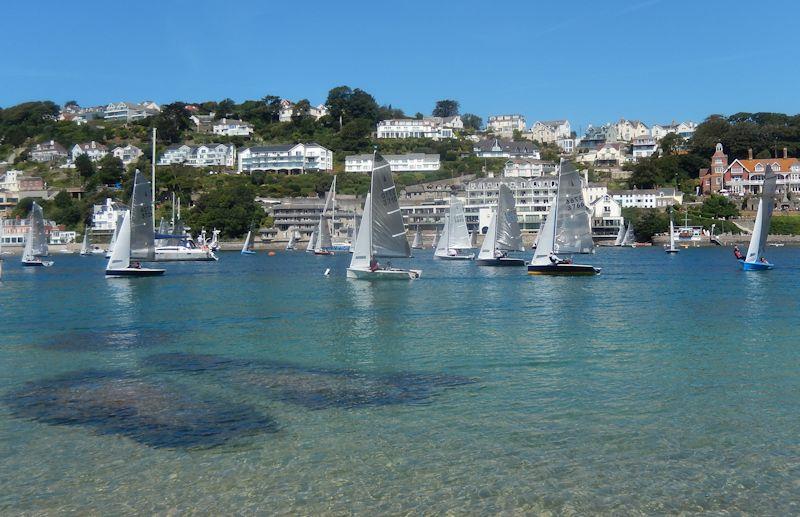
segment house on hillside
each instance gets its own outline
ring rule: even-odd
[[[66,159],[68,155],[67,151],[60,143],[50,140],[46,142],[35,144],[30,151],[30,157],[32,161],[41,163],[58,161]]]

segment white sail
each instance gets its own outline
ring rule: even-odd
[[[296,233],[293,229],[289,229],[290,235],[290,236],[289,240],[286,246],[286,250],[293,250],[295,246],[296,242]]]
[[[441,240],[441,232],[439,228],[437,227],[436,233],[432,244],[432,248],[436,249],[440,240]]]
[[[621,246],[623,243],[625,236],[625,228],[624,221],[621,225],[620,223],[619,229],[614,243],[614,246]]]
[[[518,221],[513,194],[510,189],[506,184],[501,184],[499,191],[498,204],[494,242],[494,248],[507,251],[524,251],[524,246],[522,242],[521,232]]]
[[[83,240],[80,252],[81,255],[87,255],[90,253],[89,242],[89,228],[85,226]]]
[[[760,198],[753,232],[746,256],[745,262],[754,263],[759,261],[763,258],[774,205],[774,197],[776,189],[777,176],[772,170],[771,166],[767,165],[765,177]]]
[[[122,221],[118,226],[116,232],[117,238],[112,248],[111,255],[105,270],[118,270],[130,267],[131,247],[131,215],[130,211],[125,211]],[[130,206],[134,206],[132,202]]]
[[[466,222],[463,203],[455,197],[450,197],[449,218],[450,225],[448,235],[447,249],[463,250],[471,248],[470,237]]]
[[[414,238],[412,245],[412,248],[417,249],[421,249],[423,245],[423,243],[422,234],[420,229],[418,225],[415,233]]]
[[[151,182],[136,169],[130,207],[130,258],[140,260],[155,261],[155,253],[153,219],[153,204]]]
[[[448,256],[448,250],[453,248],[448,248],[448,244],[450,240],[451,227],[450,216],[449,211],[445,215],[445,219],[443,229],[441,234],[437,240],[435,248],[435,256]]]
[[[251,233],[253,232],[249,231],[247,232],[246,238],[243,245],[242,252],[243,253],[244,253],[250,250]]]
[[[315,249],[317,230],[314,230],[310,236],[309,239],[306,250],[308,252],[312,251]]]
[[[317,238],[314,249],[316,251],[327,250],[332,247],[332,242],[329,223],[327,216],[321,216],[316,233],[317,234]]]
[[[582,177],[571,163],[562,160],[559,175],[559,181],[556,200],[557,213],[556,220],[556,238],[554,252],[559,253],[593,253],[594,245],[591,234],[591,219],[587,208],[584,202]]]
[[[495,252],[496,231],[497,223],[497,213],[493,211],[488,230],[484,238],[478,257],[479,260],[496,259]]]
[[[372,253],[370,241],[370,233],[368,230],[372,224],[372,216],[371,195],[368,193],[365,201],[360,229],[356,236],[354,248],[351,258],[350,268],[364,270],[369,268]]]
[[[372,255],[376,257],[411,257],[411,250],[406,235],[405,228],[389,163],[380,154],[375,153],[371,181],[371,209],[369,230]],[[366,227],[362,220],[362,228]]]
[[[632,246],[635,242],[635,236],[632,222],[629,221],[622,244],[624,246]]]
[[[670,217],[669,238],[669,249],[671,250],[675,250],[674,229],[674,224],[672,216],[672,213],[670,213]]]
[[[555,241],[555,231],[557,215],[557,204],[554,199],[551,206],[544,224],[540,227],[537,241],[537,245],[531,263],[533,265],[551,265],[550,256],[554,251]]]

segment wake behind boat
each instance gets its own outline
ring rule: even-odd
[[[559,169],[559,180],[556,195],[552,203],[545,222],[540,232],[540,236],[536,250],[528,267],[528,274],[535,275],[594,275],[600,273],[601,269],[590,265],[574,264],[571,259],[562,259],[556,255],[556,250],[560,253],[583,253],[586,248],[586,237],[583,233],[584,229],[583,217],[589,217],[583,198],[581,178],[574,166],[562,159]]]
[[[739,261],[744,271],[759,271],[774,269],[774,264],[768,262],[764,255],[766,243],[774,205],[774,199],[777,183],[777,176],[773,171],[770,165],[767,165],[765,175],[764,182],[759,203],[753,233],[751,238],[746,256]]]
[[[509,252],[516,252],[525,251],[518,222],[513,194],[507,184],[501,183],[498,198],[497,210],[493,212],[488,230],[477,258],[476,264],[482,266],[525,266],[525,259],[507,256]]]
[[[394,268],[389,261],[383,268],[378,262],[378,258],[411,258],[411,252],[398,202],[395,186],[389,164],[381,155],[374,153],[370,190],[365,201],[362,220],[356,239],[355,248],[350,265],[347,270],[347,277],[354,279],[385,280],[407,280],[421,278],[421,270]]]

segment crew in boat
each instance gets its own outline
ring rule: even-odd
[[[496,249],[494,252],[495,259],[496,258],[507,258],[508,254],[505,250],[500,250]]]
[[[766,258],[765,257],[761,257],[760,262],[766,264],[770,263],[766,260]]]
[[[569,258],[565,259],[560,259],[556,254],[552,252],[549,256],[549,258],[552,264],[556,265],[561,264],[571,264],[573,260]]]
[[[738,247],[739,246],[734,246],[734,250],[733,250],[735,258],[738,260],[743,260],[746,258],[745,257],[742,253]]]
[[[451,257],[459,255],[455,249],[449,249],[448,252],[448,256],[452,256]]]
[[[373,272],[377,271],[380,267],[378,262],[376,258],[372,257],[370,261],[369,268],[370,271]]]

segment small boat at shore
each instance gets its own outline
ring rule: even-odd
[[[767,165],[764,180],[753,231],[747,253],[744,259],[738,259],[744,271],[759,271],[774,269],[774,264],[768,262],[764,255],[766,242],[769,230],[774,204],[774,198],[777,185],[777,176],[769,164]]]
[[[509,252],[520,252],[524,251],[521,234],[516,212],[513,194],[507,184],[501,183],[499,193],[497,210],[493,212],[489,226],[476,261],[478,266],[525,266],[525,261],[521,258],[507,256]]]
[[[403,220],[389,163],[380,155],[374,152],[370,189],[365,202],[362,221],[356,239],[355,249],[346,273],[347,278],[375,280],[410,280],[420,278],[422,270],[394,268],[389,261],[383,268],[378,263],[377,258],[411,258],[411,249],[407,238]]]
[[[32,267],[49,267],[53,265],[53,261],[43,259],[49,256],[48,246],[42,209],[35,201],[32,205],[29,218],[29,227],[21,260],[23,266]]]
[[[106,276],[118,276],[133,277],[164,275],[165,269],[143,268],[140,261],[155,262],[155,234],[153,226],[151,183],[136,169],[130,205],[130,209],[125,213],[108,263],[105,272]]]

